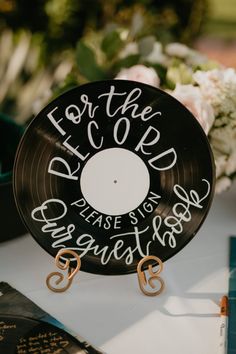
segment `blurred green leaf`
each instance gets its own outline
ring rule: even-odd
[[[154,36],[147,36],[145,37],[140,39],[138,43],[139,51],[140,52],[142,56],[147,56],[152,52],[154,45],[154,44],[156,40]]]
[[[81,74],[87,79],[90,81],[93,81],[105,79],[106,77],[105,73],[101,67],[99,67],[96,61],[95,54],[91,48],[86,45],[83,41],[79,41],[77,44],[76,49],[76,58],[77,64]]]
[[[107,58],[110,59],[114,57],[119,51],[122,47],[123,46],[123,42],[120,37],[119,33],[116,31],[111,31],[106,34],[102,42],[101,47],[102,51],[106,54]]]
[[[144,63],[145,66],[154,68],[158,75],[161,81],[161,84],[164,84],[166,80],[167,68],[163,66],[160,64],[153,63],[147,62]]]
[[[144,18],[142,13],[140,12],[134,12],[133,16],[132,17],[130,28],[130,34],[129,32],[130,37],[134,39],[141,31],[144,25]]]
[[[193,69],[196,71],[199,70],[207,71],[220,68],[221,65],[217,62],[212,60],[208,60],[207,62],[203,63]]]
[[[134,54],[126,57],[125,58],[118,61],[114,64],[113,68],[116,73],[123,68],[128,68],[135,65],[139,63],[140,55],[138,54]]]
[[[193,82],[192,73],[193,75],[192,70],[183,63],[182,63],[178,66],[180,67],[172,67],[168,68],[166,78],[167,84],[170,89],[174,89],[177,83],[185,85],[188,84],[192,84]]]

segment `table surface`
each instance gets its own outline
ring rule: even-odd
[[[217,353],[219,342],[219,303],[221,296],[228,292],[228,270],[229,236],[236,234],[236,184],[231,189],[219,196],[215,196],[209,213],[204,223],[192,241],[180,252],[165,263],[162,275],[165,281],[166,287],[164,293],[157,297],[146,297],[140,292],[136,274],[121,276],[103,276],[80,272],[67,292],[61,294],[50,292],[45,285],[45,279],[48,274],[55,269],[53,259],[36,242],[29,234],[14,240],[0,244],[0,281],[6,281],[60,321],[106,353],[111,354],[129,353],[134,354],[151,354],[155,353],[166,354],[178,353],[185,354],[204,354]]]

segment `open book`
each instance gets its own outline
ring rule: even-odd
[[[71,331],[60,322],[47,313],[28,298],[5,282],[0,282],[0,354],[7,350],[7,353],[22,353],[35,352],[55,353],[102,354],[102,352],[96,349],[77,334]],[[53,345],[45,344],[44,350],[38,349],[36,348],[37,344],[35,338],[37,338],[37,342],[44,346],[42,339],[43,338],[45,343],[53,342]],[[66,345],[67,345],[67,349],[59,349]],[[56,350],[52,349],[54,344]],[[47,341],[45,341],[45,336],[47,336]],[[15,349],[13,348],[15,344]]]

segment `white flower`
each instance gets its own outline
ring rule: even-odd
[[[175,90],[171,94],[185,106],[186,106],[196,118],[207,135],[213,124],[215,118],[213,110],[210,104],[209,105],[203,97],[199,88],[192,85],[183,85],[177,84]]]
[[[235,122],[229,120],[227,125],[222,127],[212,129],[209,135],[210,139],[210,141],[215,150],[222,154],[228,155],[232,154],[232,152],[236,151],[236,129]]]
[[[160,83],[160,80],[156,72],[153,68],[149,68],[143,65],[136,65],[129,68],[125,68],[120,71],[115,78],[115,79],[128,80],[140,82],[148,84],[155,87],[159,87]]]
[[[226,69],[215,69],[204,72],[205,71],[198,71],[194,73],[193,77],[195,81],[199,86],[205,98],[212,106],[216,115],[223,114],[228,115],[232,113],[234,114],[236,110],[236,71],[231,68]]]
[[[236,151],[234,151],[229,157],[226,164],[225,169],[225,171],[228,176],[235,172],[236,170]]]
[[[236,172],[236,130],[232,126],[232,121],[231,124],[229,123],[225,127],[215,128],[210,131],[209,137],[214,156],[216,168],[216,178],[218,179],[223,176],[227,176],[229,177]]]
[[[222,155],[218,153],[219,152],[213,150],[214,157],[215,161],[216,173],[216,178],[217,178],[223,175],[224,173],[227,162],[227,157],[226,155]]]
[[[215,192],[217,194],[219,194],[227,189],[231,186],[231,182],[230,178],[229,178],[225,176],[224,176],[220,178],[216,181]]]
[[[162,45],[160,42],[155,42],[153,46],[152,52],[148,54],[148,55],[144,57],[146,61],[147,61],[151,63],[157,63],[162,64],[166,66],[168,62],[168,60],[167,56],[163,54]]]
[[[179,43],[171,43],[167,45],[165,49],[166,53],[170,56],[173,56],[181,58],[185,58],[189,55],[190,55],[192,51],[190,48],[183,44]]]

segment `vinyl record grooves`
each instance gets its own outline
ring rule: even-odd
[[[107,274],[123,274],[135,272],[138,261],[146,255],[154,255],[165,261],[181,250],[194,236],[205,219],[212,200],[214,189],[214,165],[211,150],[206,136],[196,119],[183,105],[166,93],[150,86],[135,82],[119,80],[90,83],[71,90],[56,99],[37,115],[26,131],[18,148],[14,170],[14,193],[21,216],[32,235],[43,248],[54,257],[61,248],[74,250],[81,256],[82,270],[94,273]]]
[[[85,347],[84,343],[80,342],[69,334],[61,329],[45,322],[19,316],[3,315],[0,314],[0,352],[7,354],[25,354],[32,353],[41,354],[45,353],[50,354],[54,354],[58,353],[65,354],[92,354],[96,352]]]

